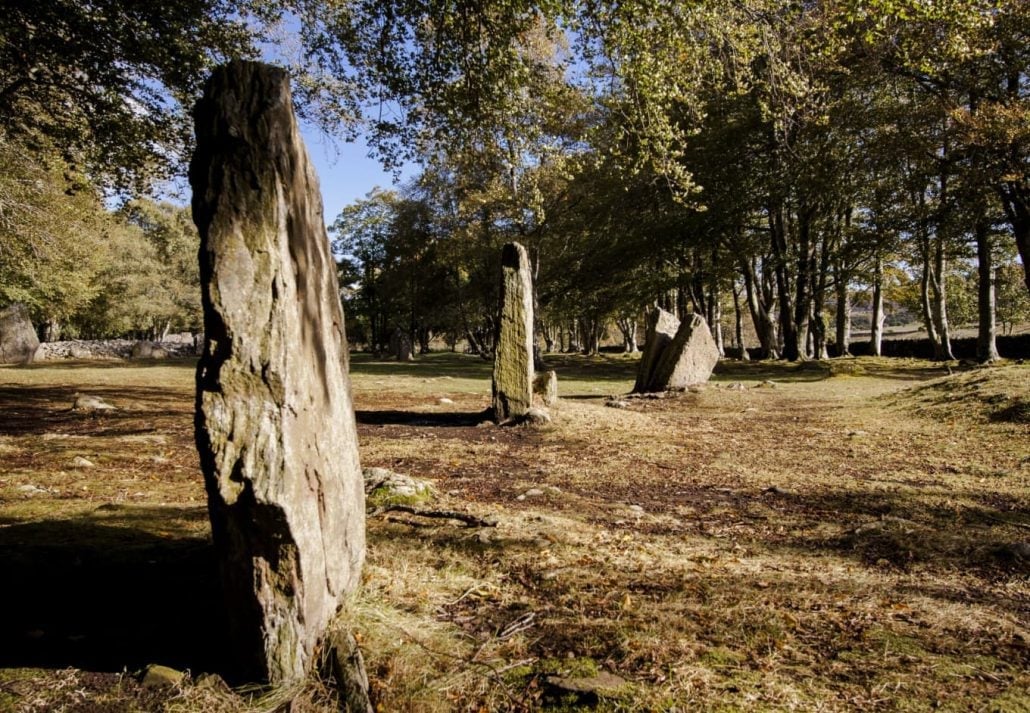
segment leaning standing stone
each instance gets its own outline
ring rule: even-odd
[[[300,680],[310,669],[319,646],[345,595],[357,585],[364,556],[364,496],[347,368],[348,361],[336,272],[325,231],[318,183],[297,130],[286,71],[255,62],[233,62],[214,71],[195,110],[197,148],[190,169],[194,218],[201,236],[200,262],[205,328],[204,347],[197,374],[196,438],[207,489],[212,528],[221,569],[239,676],[279,684]]]
[[[694,314],[680,324],[675,336],[662,352],[654,371],[647,391],[664,391],[678,389],[684,389],[689,386],[706,383],[709,379],[719,359],[718,348],[706,322],[700,315]]]
[[[654,377],[654,372],[665,349],[673,340],[680,325],[679,320],[672,314],[660,308],[655,308],[648,317],[644,349],[638,367],[637,377],[633,392],[640,393],[649,391]]]
[[[533,315],[532,280],[528,255],[524,247],[517,243],[508,243],[502,249],[502,274],[500,292],[500,303],[492,386],[494,419],[499,422],[523,419],[532,406],[534,369],[533,360]]]

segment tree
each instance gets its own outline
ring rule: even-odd
[[[192,141],[189,111],[210,68],[220,60],[257,55],[257,42],[292,3],[269,0],[183,0],[175,2],[149,2],[145,0],[48,0],[44,2],[6,2],[0,17],[0,125],[8,136],[20,139],[31,152],[42,142],[59,148],[61,155],[103,186],[143,189],[154,179],[180,175]]]
[[[92,300],[102,288],[98,275],[109,264],[111,252],[106,238],[118,225],[104,209],[97,194],[86,181],[56,156],[47,156],[47,164],[34,161],[20,144],[0,140],[0,304],[19,302],[27,305],[34,321],[45,326],[45,337],[57,338],[65,322]]]

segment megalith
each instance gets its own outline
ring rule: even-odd
[[[558,381],[557,372],[553,370],[549,370],[543,372],[537,373],[534,378],[533,392],[538,396],[545,406],[553,406],[558,400]]]
[[[696,314],[681,323],[671,314],[659,309],[652,314],[648,326],[648,339],[638,372],[634,392],[658,392],[681,389],[707,382],[719,358],[718,348],[704,318]]]
[[[392,355],[399,361],[414,361],[413,347],[412,342],[407,333],[398,327],[394,331],[391,335],[389,347]]]
[[[522,419],[532,406],[534,371],[533,348],[533,306],[532,279],[527,251],[519,243],[510,243],[503,246],[501,258],[502,269],[492,384],[492,406],[495,420],[500,423]]]
[[[680,325],[679,321],[672,313],[660,308],[655,308],[648,316],[644,348],[638,366],[638,371],[633,393],[642,393],[648,391],[655,369],[662,354],[667,346],[672,342]]]
[[[190,167],[193,215],[201,236],[200,263],[205,338],[197,372],[196,438],[206,485],[213,535],[228,605],[226,613],[239,677],[279,685],[306,676],[344,596],[357,586],[365,552],[364,494],[348,373],[348,355],[336,271],[325,230],[318,182],[297,129],[286,71],[262,63],[236,61],[214,70],[194,111],[198,145]]]
[[[40,345],[38,338],[30,320],[29,312],[26,306],[19,303],[15,303],[0,310],[0,363],[7,364],[26,364],[32,362]]]

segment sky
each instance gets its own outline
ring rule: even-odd
[[[383,170],[378,160],[368,157],[368,148],[360,135],[355,143],[334,142],[325,138],[318,129],[302,124],[301,131],[309,156],[314,164],[320,183],[323,200],[325,223],[330,226],[345,206],[363,197],[375,187],[389,188],[393,186],[393,174]],[[402,170],[402,178],[411,173]]]

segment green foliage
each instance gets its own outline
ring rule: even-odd
[[[21,138],[32,152],[40,141],[58,146],[66,159],[80,161],[95,181],[122,188],[144,186],[177,170],[190,143],[191,127],[188,110],[210,67],[220,59],[256,55],[255,43],[264,24],[279,16],[285,3],[262,0],[187,0],[172,3],[110,0],[50,0],[46,2],[8,4],[0,17],[0,124],[8,135]]]
[[[22,302],[28,306],[35,321],[64,322],[95,297],[100,288],[97,278],[108,258],[109,250],[105,237],[114,228],[114,221],[103,211],[96,193],[57,158],[50,156],[45,164],[36,163],[29,158],[21,145],[0,140],[0,303]]]
[[[0,142],[0,303],[25,302],[37,324],[46,324],[53,339],[63,329],[75,334],[98,336],[162,331],[167,327],[195,328],[200,323],[199,282],[196,254],[199,241],[187,209],[143,200],[131,202],[117,214],[106,211],[95,188],[60,159],[48,155],[46,163],[39,163],[18,144]]]

